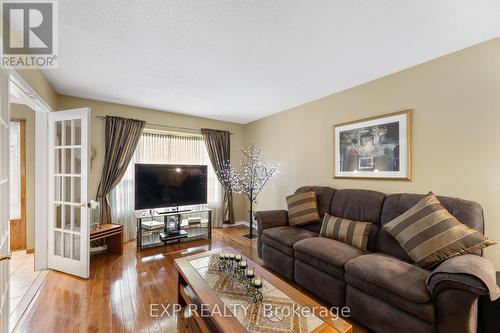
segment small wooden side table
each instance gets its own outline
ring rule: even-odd
[[[120,254],[119,255],[123,254],[123,225],[115,224],[101,224],[99,228],[90,232],[90,241],[93,241],[101,239],[106,239],[107,250],[110,253]]]

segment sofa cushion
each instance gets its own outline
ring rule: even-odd
[[[366,254],[362,250],[344,243],[332,239],[318,237],[320,238],[310,238],[299,241],[293,246],[295,253],[295,258],[304,262],[338,278],[344,280],[344,266],[346,262],[361,255]]]
[[[310,192],[299,193],[293,194],[286,197],[286,201],[288,208],[288,221],[289,225],[294,226],[302,225],[310,223],[319,221],[320,217],[317,206],[316,195],[314,191],[308,191]]]
[[[346,263],[345,268],[345,281],[360,290],[396,307],[430,322],[434,322],[434,312],[431,300],[431,296],[426,287],[426,279],[430,272],[424,269],[400,260],[397,258],[380,253],[374,253],[354,258]]]
[[[431,296],[426,287],[426,279],[430,272],[424,269],[400,260],[394,257],[379,253],[374,253],[351,259],[345,266],[346,273],[368,283],[384,289],[388,292],[394,293],[413,302],[420,303],[425,303],[431,301]]]
[[[308,238],[317,237],[318,234],[312,232],[301,228],[290,226],[282,226],[284,227],[279,227],[267,229],[264,230],[263,235],[263,243],[273,247],[288,255],[293,256],[294,252],[293,249],[293,245],[297,242],[304,239]]]
[[[342,190],[337,190],[334,195],[331,205],[329,214],[337,217],[346,218],[351,220],[368,222],[372,223],[371,229],[369,235],[367,247],[369,251],[374,251],[380,224],[380,218],[383,205],[386,195],[380,192],[368,190],[350,189],[346,189]]]
[[[369,190],[349,189],[335,191],[330,209],[330,215],[332,215],[357,221],[364,221],[379,225],[380,223],[380,219],[383,203],[386,196],[384,193]]]
[[[441,204],[434,194],[431,192],[408,210],[393,220],[385,224],[383,229],[388,232],[396,239],[406,252],[419,267],[430,268],[451,257],[469,253],[473,253],[490,245],[496,244],[496,242],[485,237],[479,232],[463,224],[450,214]]]
[[[462,223],[482,233],[484,230],[484,220],[483,211],[480,205],[474,202],[451,197],[438,196],[437,198],[446,209],[456,218]],[[384,201],[381,218],[381,224],[383,225],[396,218],[408,210],[426,195],[418,194],[401,193],[388,195]],[[387,232],[381,229],[378,233],[376,244],[376,251],[385,253],[399,258],[409,262],[413,262],[396,240]],[[480,250],[475,254],[481,254]]]
[[[320,237],[324,237],[340,241],[349,245],[351,245],[365,251],[367,250],[368,236],[371,227],[371,223],[350,220],[348,219],[331,216],[326,214],[324,218],[320,233]]]

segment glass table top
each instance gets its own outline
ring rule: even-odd
[[[304,307],[297,303],[266,280],[262,279],[263,286],[260,290],[263,297],[262,301],[254,302],[253,297],[249,295],[238,281],[225,273],[219,272],[215,263],[219,260],[219,254],[212,255],[188,261],[195,269],[209,286],[222,301],[226,307],[248,332],[296,332],[307,333],[312,332],[320,326],[324,324],[322,320],[313,314],[310,309]]]

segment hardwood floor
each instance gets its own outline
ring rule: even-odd
[[[13,252],[10,264],[10,326],[12,329],[16,325],[27,309],[29,305],[43,283],[48,271],[34,271],[34,253],[28,254],[23,250]]]
[[[129,242],[125,244],[124,254],[121,256],[103,253],[91,256],[91,275],[88,281],[55,271],[50,271],[33,302],[18,326],[15,332],[196,332],[194,321],[188,314],[176,316],[170,307],[167,312],[171,315],[150,316],[150,304],[159,304],[160,313],[170,304],[176,304],[176,293],[177,275],[173,260],[179,257],[225,246],[231,246],[259,263],[263,264],[257,255],[256,240],[251,241],[243,237],[247,230],[244,226],[232,228],[214,229],[212,241],[201,240],[159,247],[136,252],[135,242]],[[367,332],[358,326],[354,325],[353,332]]]

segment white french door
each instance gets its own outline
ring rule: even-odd
[[[10,120],[9,111],[9,73],[5,70],[0,70],[0,332],[9,332],[9,326],[10,304],[9,289],[10,270],[9,263],[10,253],[9,242],[9,207],[9,150],[9,124]]]
[[[49,189],[48,194],[49,198],[48,235],[48,268],[85,278],[89,278],[89,223],[88,192],[89,152],[90,109],[85,107],[77,109],[54,112],[49,113]]]

